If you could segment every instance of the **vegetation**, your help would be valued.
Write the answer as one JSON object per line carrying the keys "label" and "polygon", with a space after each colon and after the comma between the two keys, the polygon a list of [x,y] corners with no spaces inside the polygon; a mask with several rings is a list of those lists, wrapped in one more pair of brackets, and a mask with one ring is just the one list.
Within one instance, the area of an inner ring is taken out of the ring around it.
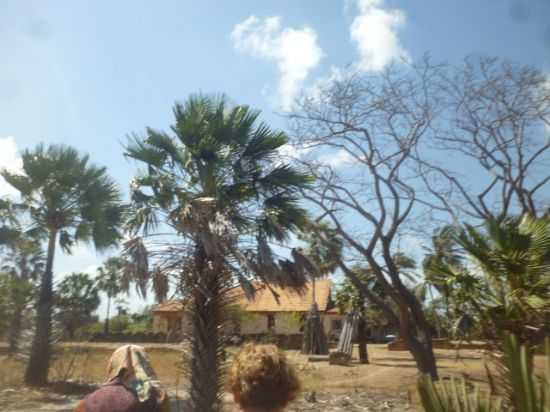
{"label": "vegetation", "polygon": [[3,265],[1,269],[8,277],[7,281],[9,286],[7,291],[8,313],[5,314],[5,319],[9,321],[9,350],[11,354],[17,352],[23,324],[24,315],[35,294],[35,283],[43,272],[44,268],[45,258],[40,242],[36,239],[19,233],[8,246],[6,252],[3,257]]}
{"label": "vegetation", "polygon": [[32,385],[46,385],[51,353],[50,343],[53,302],[53,263],[57,244],[68,253],[77,242],[91,242],[97,249],[101,250],[114,245],[120,236],[119,229],[122,216],[122,208],[120,202],[120,194],[115,184],[108,176],[105,168],[98,167],[89,163],[88,156],[81,156],[76,149],[67,146],[53,145],[47,147],[40,145],[33,150],[27,150],[22,153],[23,175],[2,170],[1,176],[20,193],[21,199],[19,207],[26,212],[31,224],[27,232],[34,236],[47,238],[47,249],[45,269],[41,277],[40,293],[36,307],[36,326],[31,354],[25,378],[26,383]]}
{"label": "vegetation", "polygon": [[55,310],[54,319],[63,327],[67,339],[73,339],[78,328],[93,322],[97,319],[92,313],[99,307],[100,302],[99,295],[99,291],[94,280],[88,275],[84,273],[72,273],[64,278],[55,290],[55,300],[54,304]]}
{"label": "vegetation", "polygon": [[[135,278],[144,279],[149,274],[158,280],[174,274],[178,284],[191,298],[192,323],[191,400],[194,410],[207,412],[221,410],[223,341],[220,335],[220,326],[224,322],[223,307],[227,288],[237,279],[248,294],[255,293],[250,279],[255,276],[270,283],[300,287],[305,281],[303,259],[297,251],[293,251],[294,261],[287,259],[276,260],[269,245],[269,240],[286,241],[290,233],[299,230],[306,220],[305,211],[298,206],[298,191],[310,183],[310,177],[277,160],[278,151],[288,140],[282,132],[272,131],[266,124],[256,122],[260,113],[245,106],[230,106],[224,98],[213,98],[200,95],[191,97],[183,104],[174,106],[175,123],[172,127],[173,135],[148,128],[145,137],[134,136],[126,148],[126,156],[145,165],[145,173],[138,175],[132,182],[133,213],[128,225],[135,235],[142,229],[145,236],[158,228],[160,222],[175,231],[179,245],[165,244],[161,252],[150,255],[141,238],[136,237],[127,243],[127,253]],[[150,256],[161,256],[153,269],[148,269]]]}
{"label": "vegetation", "polygon": [[[336,304],[342,313],[353,311],[357,314],[358,318],[357,327],[357,337],[360,363],[369,363],[367,345],[367,307],[365,295],[347,278],[339,287],[336,292],[335,297]],[[363,268],[353,266],[352,270],[357,274],[357,278],[364,284],[368,284],[370,288],[375,283],[371,274],[369,277],[369,272]]]}
{"label": "vegetation", "polygon": [[96,278],[98,289],[107,295],[107,310],[104,325],[104,331],[105,335],[109,334],[110,330],[109,326],[110,316],[111,300],[116,298],[120,294],[124,292],[128,294],[129,288],[129,284],[123,276],[124,262],[121,258],[113,257],[106,260],[101,267],[98,268],[98,274]]}
{"label": "vegetation", "polygon": [[[550,177],[546,172],[550,143],[540,137],[550,122],[550,93],[547,76],[540,71],[492,58],[468,58],[460,66],[434,65],[428,60],[390,67],[377,74],[345,72],[321,86],[314,97],[306,95],[289,116],[293,133],[292,144],[305,152],[282,161],[289,144],[288,136],[259,121],[259,113],[246,106],[229,104],[226,98],[197,95],[174,107],[174,123],[167,132],[146,128],[144,135],[132,135],[124,153],[141,167],[131,184],[131,205],[122,207],[119,190],[106,172],[70,146],[39,146],[22,154],[22,173],[2,171],[1,176],[20,193],[19,201],[0,199],[0,333],[8,332],[10,351],[15,352],[31,308],[36,322],[25,382],[31,385],[46,385],[51,354],[52,319],[62,325],[68,338],[95,333],[143,333],[151,330],[151,314],[129,315],[122,308],[111,318],[112,300],[127,292],[131,280],[144,297],[151,285],[158,302],[167,298],[170,292],[188,299],[192,313],[191,354],[191,402],[196,411],[220,411],[223,375],[224,323],[247,316],[231,305],[227,291],[239,284],[250,298],[255,293],[253,280],[299,290],[307,282],[340,270],[347,278],[336,295],[340,308],[359,312],[360,361],[368,361],[365,340],[365,321],[373,311],[399,327],[399,336],[409,349],[420,372],[428,376],[419,387],[426,410],[497,410],[500,406],[529,412],[548,409],[548,375],[540,386],[532,371],[534,350],[550,332],[550,219],[546,192]],[[474,322],[497,355],[503,353],[492,393],[470,395],[466,383],[437,383],[438,371],[432,345],[434,325],[445,336],[452,329],[466,331]],[[53,264],[58,247],[68,254],[79,242],[90,243],[98,250],[120,245],[123,220],[128,231],[123,256],[105,260],[95,281],[84,274],[70,274],[54,291]],[[311,314],[305,326],[304,352],[325,352],[326,342],[313,295]],[[418,243],[431,235],[431,243],[422,260],[423,282],[413,275],[415,260],[401,252],[401,240]],[[107,317],[102,325],[93,317],[101,291],[107,295]],[[306,246],[275,254],[295,238]],[[457,162],[441,161],[456,154]],[[303,200],[314,215],[305,213]]]}
{"label": "vegetation", "polygon": [[490,339],[498,340],[502,332],[512,333],[519,338],[521,343],[538,344],[550,331],[547,320],[550,313],[550,246],[550,218],[545,217],[537,219],[526,215],[522,218],[509,218],[502,221],[490,220],[485,224],[485,231],[481,231],[469,225],[455,236],[456,241],[473,261],[475,267],[470,271],[461,274],[460,282],[467,291],[468,300],[476,310],[482,325],[485,336]]}
{"label": "vegetation", "polygon": [[545,374],[540,379],[535,373],[528,356],[529,348],[524,345],[520,345],[519,340],[513,335],[507,334],[504,339],[504,362],[509,372],[507,377],[508,391],[510,402],[486,392],[482,393],[477,387],[473,394],[468,389],[466,382],[453,380],[449,383],[434,383],[428,375],[419,379],[418,388],[423,407],[426,412],[493,412],[507,411],[530,412],[547,412],[550,408],[550,345],[547,340],[546,349],[547,364]]}

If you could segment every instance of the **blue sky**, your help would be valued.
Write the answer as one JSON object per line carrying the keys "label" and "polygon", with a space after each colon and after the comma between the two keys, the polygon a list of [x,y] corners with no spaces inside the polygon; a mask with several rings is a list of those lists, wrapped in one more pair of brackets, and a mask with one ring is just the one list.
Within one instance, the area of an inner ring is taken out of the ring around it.
{"label": "blue sky", "polygon": [[[350,65],[374,72],[399,58],[417,59],[428,51],[436,61],[458,62],[467,54],[489,54],[536,66],[550,73],[550,2],[546,0],[429,0],[413,1],[351,0],[255,1],[241,0],[237,2],[208,1],[60,1],[3,0],[0,4],[0,166],[15,169],[19,166],[18,151],[41,142],[70,144],[89,154],[94,162],[107,166],[125,192],[136,167],[123,158],[121,144],[128,133],[142,131],[145,126],[167,128],[171,121],[171,105],[195,92],[225,93],[237,103],[246,103],[263,111],[263,118],[275,127],[285,128],[284,120],[279,114],[290,107],[295,96],[339,68]],[[105,258],[81,245],[71,257],[59,255],[55,263],[56,273],[91,269]],[[0,181],[0,195],[10,194],[4,183]],[[132,297],[132,308],[140,304]]]}

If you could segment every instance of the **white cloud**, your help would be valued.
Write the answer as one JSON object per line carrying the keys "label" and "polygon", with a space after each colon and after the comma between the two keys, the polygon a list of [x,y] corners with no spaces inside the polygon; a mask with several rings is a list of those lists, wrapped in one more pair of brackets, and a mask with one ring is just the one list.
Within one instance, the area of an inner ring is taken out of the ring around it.
{"label": "white cloud", "polygon": [[343,81],[351,74],[353,74],[353,69],[350,70],[341,68],[336,66],[332,66],[328,75],[317,78],[313,84],[308,88],[306,92],[306,96],[310,99],[315,102],[320,102],[323,92],[328,89],[329,90],[334,83]]}
{"label": "white cloud", "polygon": [[[7,137],[0,137],[0,169],[6,169],[12,172],[22,172],[22,160],[17,151],[17,145],[14,137],[9,136]],[[1,177],[0,178],[0,197],[7,196],[16,196],[18,192]]]}
{"label": "white cloud", "polygon": [[338,168],[345,167],[349,166],[357,161],[347,150],[341,149],[334,153],[330,153],[319,156],[318,161],[333,168]]}
{"label": "white cloud", "polygon": [[285,110],[290,109],[304,82],[312,70],[317,67],[323,55],[322,49],[318,45],[316,32],[311,28],[306,26],[300,29],[281,27],[280,17],[269,17],[262,20],[254,16],[250,17],[235,26],[231,34],[234,47],[238,50],[249,54],[253,56],[268,59],[276,62],[280,77],[278,87],[278,93],[281,106]]}
{"label": "white cloud", "polygon": [[278,152],[282,158],[291,159],[298,159],[303,157],[313,149],[309,147],[295,145],[287,143],[280,147],[279,146]]}
{"label": "white cloud", "polygon": [[401,9],[384,9],[384,0],[357,0],[357,6],[359,10],[359,15],[355,17],[350,27],[350,33],[352,40],[356,43],[360,58],[358,64],[358,68],[365,71],[378,71],[382,69],[389,63],[395,60],[405,59],[409,59],[409,54],[402,46],[398,36],[398,30],[402,28],[406,23],[406,15]]}

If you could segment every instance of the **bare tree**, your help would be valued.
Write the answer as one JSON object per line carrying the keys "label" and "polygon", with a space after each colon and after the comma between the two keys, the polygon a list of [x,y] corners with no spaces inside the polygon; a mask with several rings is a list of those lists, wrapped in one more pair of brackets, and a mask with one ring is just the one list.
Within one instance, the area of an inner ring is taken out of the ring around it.
{"label": "bare tree", "polygon": [[290,117],[295,135],[295,142],[310,149],[308,159],[300,159],[316,178],[316,185],[303,190],[304,196],[320,210],[320,219],[328,220],[345,242],[349,254],[356,255],[368,264],[384,292],[396,305],[389,305],[358,279],[345,263],[341,262],[341,269],[367,297],[381,308],[389,319],[399,324],[399,334],[408,346],[420,371],[437,378],[436,360],[433,354],[430,327],[419,301],[403,281],[396,258],[398,234],[425,209],[417,196],[423,181],[415,172],[415,154],[422,140],[429,135],[438,104],[432,80],[438,76],[440,68],[425,62],[419,66],[402,68],[391,67],[381,74],[373,76],[350,74],[321,88],[315,96],[303,99],[298,108]]}
{"label": "bare tree", "polygon": [[444,108],[437,129],[430,143],[432,148],[442,155],[437,162],[428,150],[415,153],[419,161],[418,172],[423,178],[438,208],[451,214],[455,220],[464,219],[501,219],[514,214],[528,214],[535,216],[542,214],[550,199],[547,191],[550,175],[550,78],[535,68],[515,64],[494,58],[466,58],[464,64],[441,73],[437,81]]}

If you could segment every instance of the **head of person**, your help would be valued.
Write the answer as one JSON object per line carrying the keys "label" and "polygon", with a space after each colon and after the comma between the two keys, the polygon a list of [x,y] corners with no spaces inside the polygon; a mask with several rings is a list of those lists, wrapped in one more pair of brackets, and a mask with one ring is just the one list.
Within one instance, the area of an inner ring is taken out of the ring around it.
{"label": "head of person", "polygon": [[235,401],[244,412],[281,412],[286,405],[296,397],[300,387],[299,381],[294,370],[287,360],[285,354],[274,345],[264,345],[246,344],[239,352],[233,362],[231,370],[231,388]]}

